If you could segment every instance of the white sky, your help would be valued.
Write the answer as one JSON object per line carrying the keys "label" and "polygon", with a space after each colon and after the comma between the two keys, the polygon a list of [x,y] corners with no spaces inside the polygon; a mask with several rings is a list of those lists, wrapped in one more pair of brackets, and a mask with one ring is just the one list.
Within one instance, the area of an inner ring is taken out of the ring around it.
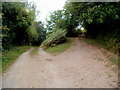
{"label": "white sky", "polygon": [[49,14],[51,11],[60,10],[62,9],[64,5],[66,0],[28,0],[28,2],[34,2],[36,6],[36,10],[41,12],[39,14],[37,17],[37,21],[39,20],[43,20],[41,21],[45,22],[47,16],[48,18]]}

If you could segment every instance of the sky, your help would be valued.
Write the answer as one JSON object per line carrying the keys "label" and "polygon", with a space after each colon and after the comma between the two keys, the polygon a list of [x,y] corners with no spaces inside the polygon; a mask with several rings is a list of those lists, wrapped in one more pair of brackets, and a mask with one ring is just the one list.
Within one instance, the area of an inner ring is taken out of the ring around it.
{"label": "sky", "polygon": [[50,12],[57,10],[59,10],[63,9],[64,3],[65,5],[66,0],[28,0],[28,2],[34,2],[36,6],[36,10],[39,11],[40,11],[37,17],[36,18],[37,21],[40,21],[45,22],[46,18],[47,17],[48,17]]}

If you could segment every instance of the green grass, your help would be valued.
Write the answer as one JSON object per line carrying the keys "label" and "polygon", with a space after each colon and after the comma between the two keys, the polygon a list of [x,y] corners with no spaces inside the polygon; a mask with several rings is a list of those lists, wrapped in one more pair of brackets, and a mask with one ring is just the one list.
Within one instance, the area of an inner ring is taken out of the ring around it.
{"label": "green grass", "polygon": [[[2,72],[2,62],[0,60],[0,75]],[[0,57],[0,59],[1,59],[1,58]]]}
{"label": "green grass", "polygon": [[[88,44],[94,45],[105,49],[108,50],[107,48],[108,48],[104,43],[103,41],[99,40],[95,39],[97,40],[91,39],[89,39],[85,38],[84,40],[83,38],[84,42],[86,42]],[[117,59],[117,58],[110,57],[109,60],[112,64],[118,65],[119,62],[120,64],[120,60]],[[103,53],[106,54],[105,50]],[[111,50],[111,52],[112,52],[112,51]],[[113,53],[114,53],[114,52],[113,51]]]}
{"label": "green grass", "polygon": [[99,41],[92,39],[85,38],[84,40],[83,38],[84,42],[87,42],[85,43],[93,45],[97,46],[106,47],[102,45],[104,44]]}
{"label": "green grass", "polygon": [[59,53],[63,52],[71,46],[73,38],[67,38],[67,41],[65,43],[58,45],[54,47],[52,47],[45,49],[46,52],[53,53]]}
{"label": "green grass", "polygon": [[115,58],[111,58],[109,59],[112,64],[118,65],[120,62],[120,60]]}
{"label": "green grass", "polygon": [[31,48],[33,46],[16,46],[18,47],[14,47],[8,51],[6,50],[2,52],[2,72],[5,72],[8,67],[18,58],[21,54]]}
{"label": "green grass", "polygon": [[38,50],[39,47],[34,47],[34,48],[30,53],[30,55],[33,55],[37,54]]}
{"label": "green grass", "polygon": [[[118,51],[118,48],[111,48],[107,45],[104,43],[106,42],[100,39],[90,39],[86,38],[82,40],[85,40],[83,41],[89,44],[101,47],[114,53],[116,54],[120,53]],[[112,42],[111,41],[111,43],[112,43]]]}
{"label": "green grass", "polygon": [[114,52],[114,50],[109,50],[111,49],[107,47],[109,46],[105,45],[104,41],[97,39],[90,39],[86,38],[82,40],[84,40],[84,42],[86,42],[88,44],[94,45],[95,46],[103,48],[112,52],[116,54],[119,52]]}

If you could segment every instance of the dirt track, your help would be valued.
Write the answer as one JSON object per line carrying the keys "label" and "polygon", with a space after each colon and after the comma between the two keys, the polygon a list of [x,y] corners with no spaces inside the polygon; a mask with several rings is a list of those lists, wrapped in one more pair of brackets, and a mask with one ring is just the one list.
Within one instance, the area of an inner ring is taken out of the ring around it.
{"label": "dirt track", "polygon": [[22,54],[16,61],[7,71],[7,72],[3,74],[3,88],[110,88],[117,87],[118,78],[117,74],[118,75],[116,71],[113,71],[111,66],[107,66],[108,64],[106,59],[100,48],[95,47],[87,44],[81,40],[81,41],[77,38],[75,38],[71,47],[71,48],[60,54],[59,55],[53,56],[45,52],[41,49],[39,49],[39,51],[37,55],[31,56],[29,54],[32,49]]}

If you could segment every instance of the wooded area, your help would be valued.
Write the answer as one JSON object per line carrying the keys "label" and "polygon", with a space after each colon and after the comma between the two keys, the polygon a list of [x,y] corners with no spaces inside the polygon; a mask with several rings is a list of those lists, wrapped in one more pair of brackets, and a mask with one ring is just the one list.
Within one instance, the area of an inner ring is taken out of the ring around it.
{"label": "wooded area", "polygon": [[3,36],[2,43],[3,41],[2,45],[4,50],[9,49],[13,46],[30,45],[40,45],[41,43],[45,38],[45,33],[46,33],[44,29],[43,24],[42,22],[36,22],[35,19],[36,16],[35,13],[36,12],[34,4],[31,3],[31,4],[19,2],[6,2],[2,3],[2,38]]}
{"label": "wooded area", "polygon": [[[82,36],[86,38],[90,38],[97,41],[107,49],[117,54],[119,53],[120,49],[120,2],[73,2],[67,3],[65,4],[63,9],[61,10],[57,10],[53,12],[51,12],[49,17],[46,19],[46,23],[40,21],[36,21],[36,7],[33,3],[13,2],[3,2],[2,5],[2,14],[1,12],[2,18],[2,42],[3,62],[9,63],[10,57],[6,59],[6,54],[7,56],[9,55],[5,53],[15,48],[17,46],[39,46],[45,49],[67,42],[69,36],[70,37],[78,37]],[[46,28],[43,26],[46,25]],[[15,49],[18,50],[19,52],[19,49]]]}
{"label": "wooded area", "polygon": [[[47,30],[51,30],[50,33],[53,32],[53,33],[57,30],[61,30],[62,32],[62,29],[66,29],[67,33],[66,34],[67,37],[71,37],[80,35],[82,32],[81,28],[80,27],[83,27],[85,31],[86,29],[85,37],[88,38],[96,39],[105,45],[107,48],[108,49],[116,53],[117,53],[120,48],[120,24],[119,26],[120,18],[120,4],[118,1],[117,3],[113,2],[83,2],[85,3],[79,2],[72,2],[70,3],[66,3],[63,10],[58,10],[51,13],[50,17],[47,21]],[[78,27],[79,26],[79,28],[75,28]],[[58,40],[57,41],[58,43]]]}
{"label": "wooded area", "polygon": [[[85,30],[87,30],[85,37],[88,38],[96,38],[103,41],[102,42],[110,49],[114,49],[115,51],[120,48],[119,47],[120,33],[119,27],[120,17],[120,3],[112,2],[105,2],[107,3],[99,2],[100,3],[92,2],[88,2],[84,3],[76,2],[66,3],[63,10],[59,10],[52,12],[47,21],[47,28],[42,27],[45,25],[41,21],[37,22],[35,20],[35,12],[36,12],[34,4],[23,3],[19,2],[6,2],[2,3],[2,24],[3,34],[2,32],[3,41],[2,39],[3,45],[3,49],[8,49],[12,46],[21,45],[36,45],[40,46],[43,40],[44,42],[46,35],[46,31],[48,35],[47,39],[51,36],[51,40],[47,40],[43,43],[43,44],[48,43],[52,43],[57,44],[62,43],[61,39],[62,39],[64,43],[65,39],[65,36],[70,37],[76,36],[80,34],[81,33],[80,28],[76,29],[76,27],[81,26],[79,27],[84,27]],[[54,33],[55,37],[54,35],[50,33]]]}
{"label": "wooded area", "polygon": [[[2,12],[0,12],[0,20],[2,21],[2,25],[0,29],[2,28],[2,33],[0,33],[0,37],[2,38],[2,44],[0,48],[2,52],[0,55],[2,58],[0,61],[0,66],[1,66],[0,70],[2,73],[2,84],[3,88],[118,88],[120,83],[118,79],[119,73],[118,66],[120,62],[119,57],[120,59],[120,2],[65,2],[63,9],[56,10],[50,13],[47,17],[45,23],[37,17],[42,17],[40,13],[39,15],[37,9],[38,6],[33,3],[23,2],[2,2]],[[44,0],[40,0],[40,2],[44,2]],[[36,3],[38,4],[39,0]]]}

